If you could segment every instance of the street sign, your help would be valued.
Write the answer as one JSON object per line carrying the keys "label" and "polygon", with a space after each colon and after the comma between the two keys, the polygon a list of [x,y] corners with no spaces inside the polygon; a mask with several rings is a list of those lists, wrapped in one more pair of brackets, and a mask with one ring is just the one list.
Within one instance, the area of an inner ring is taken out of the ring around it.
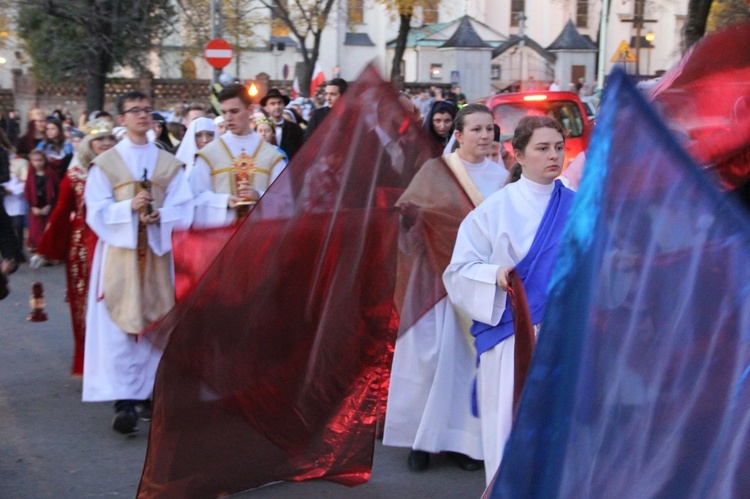
{"label": "street sign", "polygon": [[232,46],[226,41],[222,39],[214,39],[207,43],[204,54],[208,63],[213,67],[219,69],[226,67],[231,61],[233,55]]}
{"label": "street sign", "polygon": [[617,49],[610,62],[619,63],[632,63],[637,61],[636,55],[625,40],[623,40]]}

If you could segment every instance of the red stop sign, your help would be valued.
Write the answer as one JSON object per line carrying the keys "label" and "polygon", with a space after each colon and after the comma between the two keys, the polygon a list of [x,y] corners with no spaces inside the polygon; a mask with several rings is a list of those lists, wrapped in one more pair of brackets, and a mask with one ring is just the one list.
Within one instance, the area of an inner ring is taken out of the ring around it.
{"label": "red stop sign", "polygon": [[225,67],[230,63],[233,54],[232,47],[228,42],[222,39],[214,39],[207,43],[204,53],[207,61],[212,67],[219,69]]}

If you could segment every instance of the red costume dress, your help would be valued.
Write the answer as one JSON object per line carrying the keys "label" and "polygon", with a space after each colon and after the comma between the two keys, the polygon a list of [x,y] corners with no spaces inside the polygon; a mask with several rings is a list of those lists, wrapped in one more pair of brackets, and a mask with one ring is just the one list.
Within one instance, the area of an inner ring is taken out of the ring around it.
{"label": "red costume dress", "polygon": [[48,221],[51,215],[37,215],[33,213],[32,208],[42,208],[48,205],[54,207],[56,202],[59,183],[58,177],[54,170],[47,163],[43,175],[38,175],[31,167],[27,176],[24,192],[24,196],[29,205],[29,229],[27,241],[27,247],[35,252]]}
{"label": "red costume dress", "polygon": [[79,376],[83,374],[83,363],[86,307],[91,260],[98,237],[88,228],[85,219],[84,189],[87,176],[87,167],[81,166],[76,157],[69,168],[60,186],[59,196],[54,209],[49,218],[49,224],[40,241],[37,252],[47,260],[65,260],[67,279],[67,297],[70,304],[72,325],[74,338],[74,353],[72,369],[72,375]]}

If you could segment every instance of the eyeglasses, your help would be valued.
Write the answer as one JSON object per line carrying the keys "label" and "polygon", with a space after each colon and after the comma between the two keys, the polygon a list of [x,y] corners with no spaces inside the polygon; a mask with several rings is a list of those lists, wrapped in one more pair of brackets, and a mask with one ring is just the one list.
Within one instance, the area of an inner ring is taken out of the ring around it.
{"label": "eyeglasses", "polygon": [[123,114],[127,114],[130,113],[134,115],[148,114],[152,113],[153,109],[151,108],[143,108],[135,107],[123,111]]}

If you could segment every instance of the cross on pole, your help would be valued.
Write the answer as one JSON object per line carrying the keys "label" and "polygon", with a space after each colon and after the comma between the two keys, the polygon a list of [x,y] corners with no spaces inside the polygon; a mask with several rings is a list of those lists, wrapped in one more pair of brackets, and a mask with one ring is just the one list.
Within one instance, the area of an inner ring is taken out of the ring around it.
{"label": "cross on pole", "polygon": [[625,22],[632,23],[636,30],[635,42],[636,62],[636,75],[640,75],[640,60],[641,38],[641,31],[645,23],[654,23],[659,21],[655,19],[644,19],[645,5],[645,0],[635,0],[634,9],[634,14],[632,18],[625,18],[620,21]]}

